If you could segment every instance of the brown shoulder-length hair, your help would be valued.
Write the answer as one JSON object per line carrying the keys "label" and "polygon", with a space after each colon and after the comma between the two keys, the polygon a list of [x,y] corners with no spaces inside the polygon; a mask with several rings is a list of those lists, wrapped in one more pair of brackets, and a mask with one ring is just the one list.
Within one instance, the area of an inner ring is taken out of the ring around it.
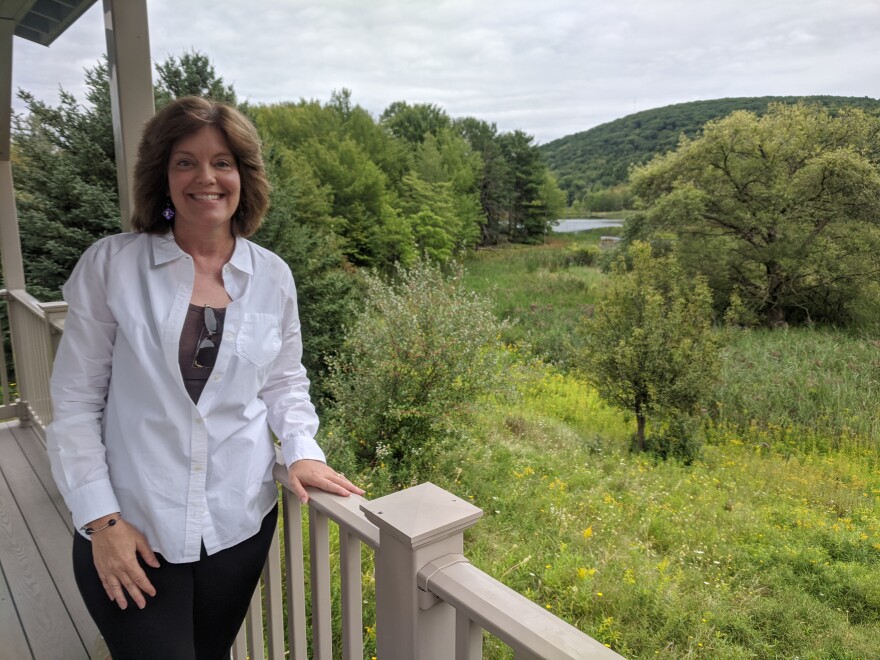
{"label": "brown shoulder-length hair", "polygon": [[254,126],[240,111],[228,105],[194,96],[185,96],[172,101],[157,112],[145,125],[140,144],[134,174],[132,227],[136,232],[163,233],[174,224],[166,220],[162,214],[168,201],[168,164],[173,146],[176,141],[197,131],[206,126],[215,126],[224,134],[237,163],[241,185],[239,204],[232,218],[232,230],[235,235],[248,237],[258,229],[269,203],[270,186],[266,174],[261,152],[261,142]]}

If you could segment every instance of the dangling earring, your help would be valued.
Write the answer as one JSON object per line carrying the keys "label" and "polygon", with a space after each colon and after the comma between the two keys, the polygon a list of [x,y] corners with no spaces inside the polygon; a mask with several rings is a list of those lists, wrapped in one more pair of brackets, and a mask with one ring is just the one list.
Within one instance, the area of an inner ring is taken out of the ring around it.
{"label": "dangling earring", "polygon": [[173,208],[172,209],[172,204],[170,198],[168,198],[166,203],[166,207],[162,213],[162,215],[167,221],[171,221],[175,216],[175,212]]}

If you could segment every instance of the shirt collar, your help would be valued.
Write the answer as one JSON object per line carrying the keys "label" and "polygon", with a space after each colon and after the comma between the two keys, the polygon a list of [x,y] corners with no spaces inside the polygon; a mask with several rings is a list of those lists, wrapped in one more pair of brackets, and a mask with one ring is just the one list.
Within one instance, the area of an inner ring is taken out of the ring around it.
{"label": "shirt collar", "polygon": [[[154,265],[158,266],[182,257],[186,254],[179,246],[174,239],[173,234],[170,230],[163,234],[152,234],[151,237]],[[253,275],[253,260],[251,252],[248,248],[246,240],[241,237],[236,237],[235,248],[229,263],[234,268],[249,275]]]}

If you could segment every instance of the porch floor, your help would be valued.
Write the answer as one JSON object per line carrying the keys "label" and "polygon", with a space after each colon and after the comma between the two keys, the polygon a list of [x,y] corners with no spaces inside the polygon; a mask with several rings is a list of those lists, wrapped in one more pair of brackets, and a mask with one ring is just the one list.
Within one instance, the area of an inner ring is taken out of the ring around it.
{"label": "porch floor", "polygon": [[73,530],[68,511],[52,479],[45,447],[33,431],[14,420],[0,423],[0,641],[0,657],[12,659],[56,660],[86,660],[97,635],[97,630],[82,601],[74,580],[71,563],[71,542]]}

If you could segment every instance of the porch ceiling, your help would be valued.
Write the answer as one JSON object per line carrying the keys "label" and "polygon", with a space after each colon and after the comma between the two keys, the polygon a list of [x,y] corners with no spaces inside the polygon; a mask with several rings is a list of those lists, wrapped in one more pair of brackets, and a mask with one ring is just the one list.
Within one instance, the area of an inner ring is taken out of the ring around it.
{"label": "porch ceiling", "polygon": [[49,45],[79,18],[82,14],[94,4],[97,0],[0,0],[0,20],[13,20],[16,24],[14,35],[45,46]]}

